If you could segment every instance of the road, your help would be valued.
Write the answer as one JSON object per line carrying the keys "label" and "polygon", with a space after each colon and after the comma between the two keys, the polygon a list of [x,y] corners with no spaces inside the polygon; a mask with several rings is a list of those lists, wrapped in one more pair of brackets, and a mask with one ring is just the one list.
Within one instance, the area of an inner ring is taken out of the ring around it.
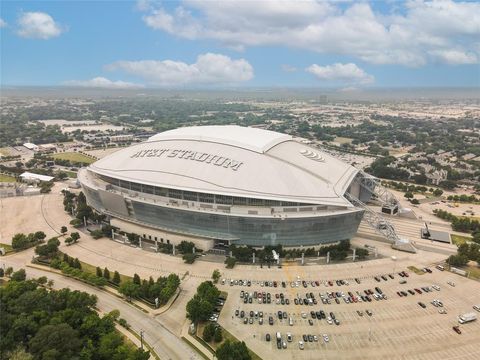
{"label": "road", "polygon": [[25,265],[33,255],[33,250],[28,250],[24,252],[14,255],[1,258],[1,265],[7,267],[12,266],[16,271],[20,268],[25,268],[28,278],[37,278],[42,276],[46,276],[50,279],[54,280],[54,288],[68,288],[85,292],[96,295],[98,299],[97,306],[99,310],[106,313],[116,309],[120,311],[122,318],[126,319],[131,326],[132,330],[139,334],[142,329],[144,332],[144,339],[155,351],[162,360],[173,359],[189,359],[194,360],[202,358],[179,338],[168,330],[159,320],[147,314],[128,304],[111,294],[70,278],[65,277],[61,275],[38,269],[30,268],[26,268]]}

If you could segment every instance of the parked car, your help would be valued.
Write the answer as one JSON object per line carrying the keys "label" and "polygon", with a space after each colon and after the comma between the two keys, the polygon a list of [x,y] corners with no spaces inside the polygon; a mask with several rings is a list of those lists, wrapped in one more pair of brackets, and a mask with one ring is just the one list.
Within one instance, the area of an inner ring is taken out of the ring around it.
{"label": "parked car", "polygon": [[452,328],[457,334],[461,334],[461,330],[460,330],[459,326],[453,326]]}
{"label": "parked car", "polygon": [[426,305],[422,302],[418,302],[418,305],[422,307],[422,308],[426,308]]}
{"label": "parked car", "polygon": [[266,337],[266,341],[269,342],[271,341],[271,337],[270,334],[267,333],[265,339]]}

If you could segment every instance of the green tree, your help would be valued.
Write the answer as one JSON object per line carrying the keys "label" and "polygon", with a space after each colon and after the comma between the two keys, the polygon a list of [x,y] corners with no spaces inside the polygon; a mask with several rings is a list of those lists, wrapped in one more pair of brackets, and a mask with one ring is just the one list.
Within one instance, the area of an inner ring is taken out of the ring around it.
{"label": "green tree", "polygon": [[118,285],[119,285],[121,281],[120,275],[117,270],[116,272],[115,270],[112,280],[112,282]]}
{"label": "green tree", "polygon": [[102,269],[100,267],[96,267],[96,275],[97,277],[101,277],[103,276]]}
{"label": "green tree", "polygon": [[5,273],[3,267],[0,267],[0,277],[4,277]]}
{"label": "green tree", "polygon": [[80,262],[78,258],[75,258],[73,263],[73,267],[77,269],[82,269],[81,263]]}
{"label": "green tree", "polygon": [[77,232],[72,232],[70,235],[71,239],[72,237],[73,242],[77,242],[80,238],[80,234]]}
{"label": "green tree", "polygon": [[223,339],[222,329],[219,327],[218,326],[215,330],[214,336],[214,340],[216,343],[220,343]]}
{"label": "green tree", "polygon": [[17,281],[17,282],[21,281],[25,281],[26,277],[26,273],[24,269],[19,269],[18,271],[14,272],[11,276],[11,280],[13,281]]}
{"label": "green tree", "polygon": [[71,245],[73,243],[73,239],[71,237],[67,237],[64,241],[67,246]]}
{"label": "green tree", "polygon": [[186,309],[187,313],[187,318],[191,320],[194,324],[202,321],[205,321],[209,319],[213,313],[214,308],[213,304],[209,302],[205,299],[203,299],[197,295],[193,295],[195,296],[187,303]]}
{"label": "green tree", "polygon": [[29,244],[29,242],[26,235],[22,233],[18,233],[13,236],[11,244],[12,244],[12,248],[15,250],[21,250],[27,248]]}
{"label": "green tree", "polygon": [[406,192],[404,195],[404,197],[408,199],[412,199],[414,196],[412,192]]}
{"label": "green tree", "polygon": [[202,337],[204,341],[209,342],[212,340],[215,333],[215,328],[213,324],[212,323],[208,323],[204,328]]}
{"label": "green tree", "polygon": [[34,233],[34,239],[37,240],[44,240],[46,238],[46,234],[42,231],[38,231]]}
{"label": "green tree", "polygon": [[5,275],[7,276],[11,276],[11,275],[13,272],[13,268],[11,267],[7,267],[5,271]]}
{"label": "green tree", "polygon": [[131,301],[131,299],[137,297],[139,292],[139,285],[130,281],[124,281],[120,286],[118,290],[120,293],[127,297],[128,300]]}
{"label": "green tree", "polygon": [[103,273],[103,277],[108,280],[110,280],[110,270],[109,272],[108,268],[105,267]]}
{"label": "green tree", "polygon": [[194,248],[195,248],[195,244],[193,242],[189,242],[184,240],[182,241],[181,241],[179,245],[176,246],[177,249],[180,253],[185,254],[192,253]]}
{"label": "green tree", "polygon": [[220,279],[221,275],[220,271],[217,269],[215,269],[212,274],[212,279],[214,284],[218,283],[219,279]]}
{"label": "green tree", "polygon": [[216,353],[218,360],[251,360],[251,357],[246,346],[245,342],[232,342],[228,340],[221,345],[217,348]]}
{"label": "green tree", "polygon": [[437,196],[441,196],[443,194],[443,190],[440,189],[436,189],[433,191],[433,195],[439,197]]}
{"label": "green tree", "polygon": [[192,253],[185,253],[182,258],[183,259],[185,263],[190,264],[194,263],[195,259],[196,259],[196,255]]}
{"label": "green tree", "polygon": [[138,274],[135,273],[133,279],[133,283],[139,285],[141,284],[141,280]]}
{"label": "green tree", "polygon": [[32,353],[37,355],[39,359],[48,359],[69,360],[75,357],[79,352],[82,346],[82,343],[78,336],[78,332],[71,328],[71,326],[65,323],[62,323],[54,325],[46,325],[40,328],[33,338],[29,342],[29,348]]}

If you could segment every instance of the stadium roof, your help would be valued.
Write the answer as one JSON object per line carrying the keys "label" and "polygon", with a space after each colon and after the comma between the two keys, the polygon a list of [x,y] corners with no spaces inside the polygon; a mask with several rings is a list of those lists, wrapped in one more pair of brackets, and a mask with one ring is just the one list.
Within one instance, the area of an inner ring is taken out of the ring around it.
{"label": "stadium roof", "polygon": [[317,149],[294,141],[291,136],[259,129],[236,126],[202,126],[181,128],[157,134],[146,141],[116,152],[90,165],[89,169],[97,173],[125,180],[156,186],[200,192],[284,201],[345,206],[353,206],[342,196],[359,170]]}

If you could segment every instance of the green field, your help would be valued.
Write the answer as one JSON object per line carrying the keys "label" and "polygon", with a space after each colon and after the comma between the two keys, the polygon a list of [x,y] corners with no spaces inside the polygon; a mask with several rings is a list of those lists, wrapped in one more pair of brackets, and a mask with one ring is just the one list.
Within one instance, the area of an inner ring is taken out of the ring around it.
{"label": "green field", "polygon": [[8,175],[0,174],[0,182],[14,182],[17,180],[13,177]]}
{"label": "green field", "polygon": [[64,153],[60,153],[52,154],[51,156],[56,159],[67,160],[74,162],[81,162],[89,164],[93,163],[96,160],[92,158],[87,156],[80,153],[70,152],[66,152]]}
{"label": "green field", "polygon": [[451,234],[451,237],[452,243],[458,246],[468,241],[470,241],[473,239],[469,236],[465,236],[453,234]]}
{"label": "green field", "polygon": [[351,144],[353,140],[354,139],[343,137],[335,137],[334,142],[339,144],[343,144],[346,143]]}

